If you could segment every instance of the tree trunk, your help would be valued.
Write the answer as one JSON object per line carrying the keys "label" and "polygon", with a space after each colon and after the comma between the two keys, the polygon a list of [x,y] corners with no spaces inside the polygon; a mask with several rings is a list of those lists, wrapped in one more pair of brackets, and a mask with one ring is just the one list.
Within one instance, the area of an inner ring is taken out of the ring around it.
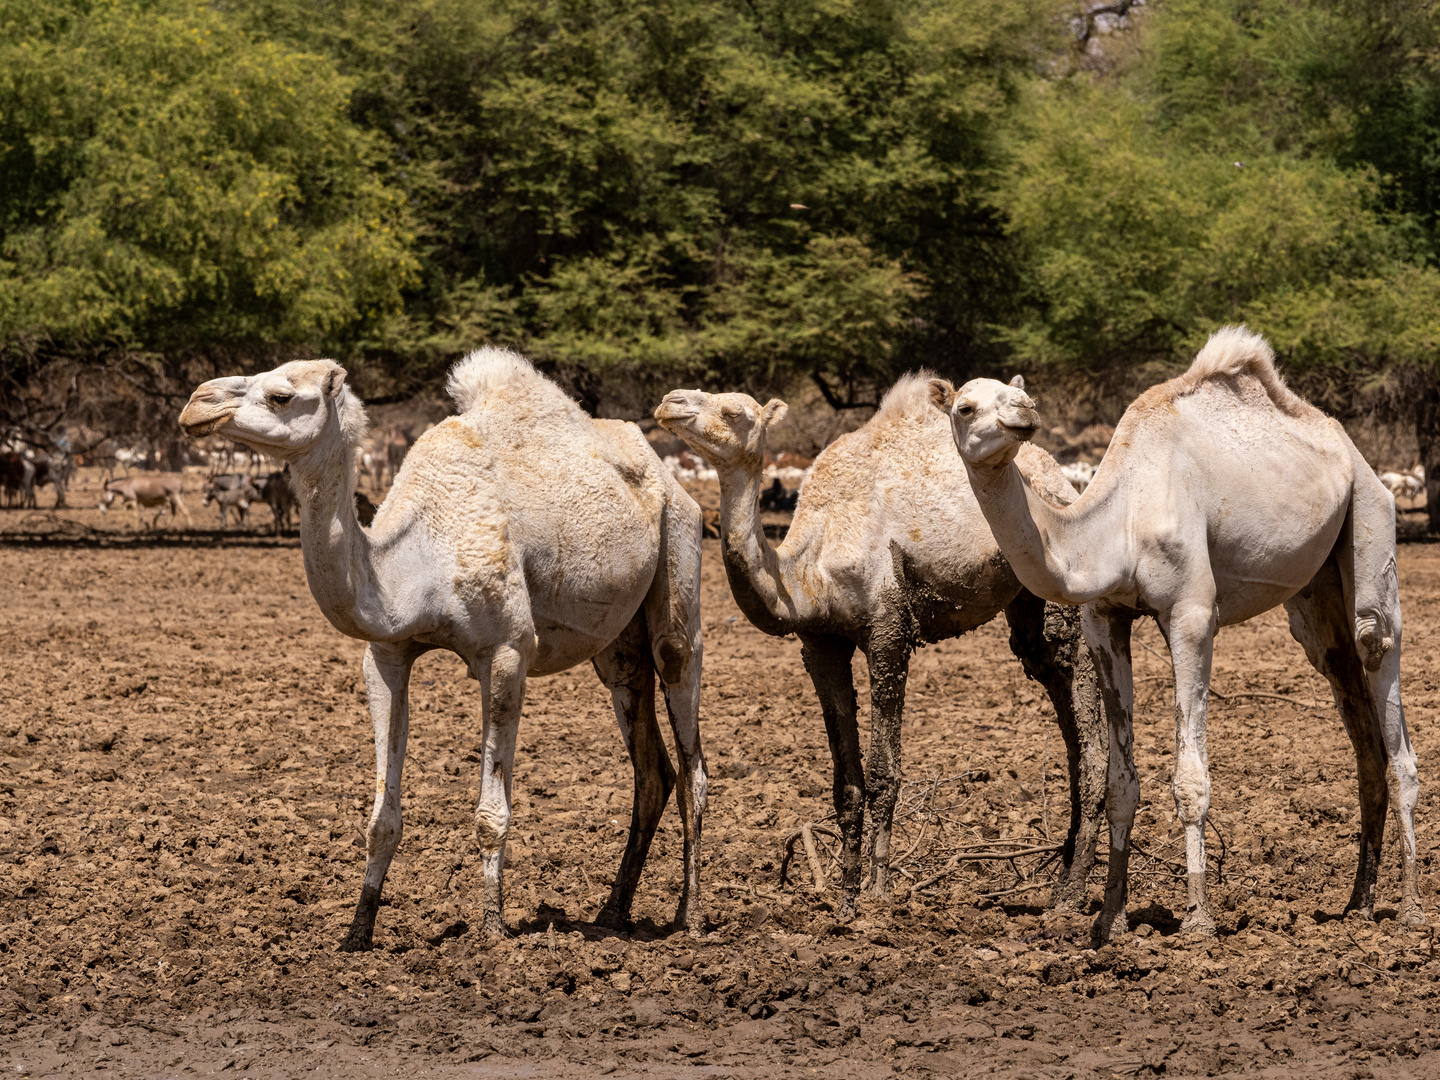
{"label": "tree trunk", "polygon": [[1440,380],[1428,375],[1424,380],[1417,411],[1417,439],[1421,462],[1424,468],[1428,532],[1440,534]]}

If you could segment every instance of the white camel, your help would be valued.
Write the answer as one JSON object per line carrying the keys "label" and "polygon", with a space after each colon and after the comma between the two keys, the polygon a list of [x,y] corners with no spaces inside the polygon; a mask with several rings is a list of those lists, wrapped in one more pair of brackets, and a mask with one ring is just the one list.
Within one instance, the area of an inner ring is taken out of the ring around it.
{"label": "white camel", "polygon": [[[971,631],[1005,610],[1011,627],[1011,649],[1050,695],[1066,742],[1071,778],[1071,822],[1053,898],[1056,908],[1081,908],[1103,820],[1105,737],[1093,667],[1080,635],[1078,611],[1047,606],[1021,586],[1004,561],[951,448],[948,424],[929,406],[927,376],[908,375],[896,383],[866,426],[833,442],[820,456],[802,490],[787,537],[776,549],[766,541],[758,514],[768,427],[787,410],[777,399],[762,407],[746,394],[674,390],[655,411],[658,421],[716,469],[721,489],[721,537],[724,562],[735,602],[758,629],[777,636],[796,633],[822,708],[833,760],[834,804],[842,838],[841,910],[848,915],[860,890],[862,830],[868,806],[873,839],[870,890],[878,896],[886,892],[891,824],[901,779],[901,725],[909,657],[918,646]],[[862,770],[851,660],[857,645],[867,657],[871,681],[871,750]],[[1021,459],[1028,474],[1058,502],[1076,498],[1050,456],[1029,446]]]}
{"label": "white camel", "polygon": [[363,890],[343,950],[369,948],[384,877],[401,837],[400,782],[408,728],[407,687],[414,659],[437,647],[459,654],[482,687],[483,749],[475,824],[483,861],[483,924],[490,933],[504,934],[502,878],[515,745],[527,676],[555,673],[590,659],[611,695],[634,770],[634,804],[627,847],[599,921],[615,927],[627,922],[635,886],[676,776],[655,721],[654,676],[661,677],[678,754],[685,871],[675,921],[695,933],[702,923],[698,851],[708,783],[697,725],[702,655],[699,603],[700,515],[697,506],[669,475],[634,424],[591,419],[521,356],[486,348],[461,360],[450,372],[449,390],[461,412],[418,439],[370,529],[357,522],[354,502],[356,449],[366,433],[364,406],[345,386],[346,370],[330,360],[292,362],[258,376],[215,379],[198,387],[180,418],[192,437],[217,431],[289,462],[300,507],[303,556],[311,591],[328,620],[343,633],[369,642],[363,669],[375,734],[377,773]]}
{"label": "white camel", "polygon": [[1388,798],[1401,828],[1402,923],[1423,923],[1415,866],[1414,810],[1418,794],[1417,763],[1404,720],[1400,691],[1401,613],[1398,596],[1393,502],[1340,426],[1284,387],[1264,339],[1241,328],[1227,327],[1214,334],[1186,374],[1149,390],[1128,408],[1093,481],[1082,497],[1067,508],[1027,481],[1014,464],[1040,420],[1019,376],[1009,385],[982,378],[955,389],[943,381],[932,382],[932,399],[951,419],[954,438],[981,507],[1018,578],[1033,592],[1057,602],[1085,604],[1085,628],[1112,720],[1110,782],[1105,806],[1112,825],[1106,901],[1095,930],[1102,940],[1123,930],[1129,836],[1138,797],[1130,728],[1133,696],[1129,642],[1133,619],[1154,614],[1171,650],[1177,707],[1176,750],[1172,787],[1186,843],[1189,908],[1182,929],[1199,935],[1215,933],[1206,902],[1204,828],[1210,800],[1205,713],[1216,630],[1285,603],[1292,633],[1330,685],[1356,753],[1361,805],[1360,854],[1348,909],[1371,916]]}

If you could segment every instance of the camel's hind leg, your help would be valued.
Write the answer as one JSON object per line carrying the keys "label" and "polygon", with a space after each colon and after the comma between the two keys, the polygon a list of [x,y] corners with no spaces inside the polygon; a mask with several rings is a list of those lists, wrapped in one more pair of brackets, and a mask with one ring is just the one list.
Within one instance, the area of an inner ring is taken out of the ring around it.
{"label": "camel's hind leg", "polygon": [[596,920],[601,925],[621,930],[629,923],[631,903],[658,824],[675,782],[675,773],[659,731],[655,709],[655,673],[643,609],[638,611],[618,638],[592,660],[598,676],[611,691],[614,709],[633,766],[634,790],[631,822],[626,846],[608,898]]}
{"label": "camel's hind leg", "polygon": [[1083,910],[1088,878],[1095,861],[1097,843],[1104,818],[1107,744],[1102,705],[1093,657],[1083,641],[1080,609],[1046,602],[1023,589],[1006,608],[1011,647],[1027,674],[1043,684],[1053,705],[1067,752],[1071,808],[1070,821],[1062,856],[1062,870],[1056,878],[1051,905],[1056,912]]}
{"label": "camel's hind leg", "polygon": [[1093,931],[1097,946],[1127,931],[1128,866],[1133,822],[1139,799],[1139,780],[1133,758],[1133,682],[1130,643],[1134,616],[1125,612],[1100,614],[1091,604],[1082,608],[1082,629],[1094,659],[1108,725],[1109,743],[1105,812],[1110,825],[1110,844],[1104,904]]}
{"label": "camel's hind leg", "polygon": [[682,822],[684,879],[675,914],[675,925],[696,936],[703,929],[704,909],[700,887],[700,851],[704,815],[708,800],[708,776],[700,737],[699,714],[703,652],[700,604],[701,519],[698,509],[689,498],[676,499],[669,504],[662,518],[661,562],[644,604],[652,660],[661,679],[679,766],[677,799]]}
{"label": "camel's hind leg", "polygon": [[1384,738],[1354,639],[1340,573],[1336,560],[1332,556],[1304,589],[1286,602],[1291,633],[1304,648],[1309,661],[1327,680],[1355,752],[1361,817],[1357,868],[1351,896],[1345,910],[1361,912],[1367,918],[1373,914],[1374,895],[1384,834],[1387,790]]}
{"label": "camel's hind leg", "polygon": [[857,722],[858,707],[851,665],[856,645],[848,638],[802,632],[799,636],[802,644],[802,658],[816,690],[825,723],[833,767],[833,801],[841,837],[841,898],[839,913],[842,918],[851,918],[860,887],[861,867],[861,846],[865,807],[865,785]]}
{"label": "camel's hind leg", "polygon": [[1355,643],[1365,671],[1365,682],[1377,716],[1385,750],[1388,797],[1399,827],[1402,870],[1402,895],[1399,919],[1407,926],[1425,922],[1418,892],[1414,814],[1418,798],[1418,761],[1407,731],[1401,697],[1400,676],[1402,621],[1398,590],[1393,499],[1356,453],[1356,477],[1351,499],[1351,511],[1335,553],[1351,611]]}
{"label": "camel's hind leg", "polygon": [[374,803],[367,831],[367,853],[364,883],[351,927],[340,948],[346,952],[370,950],[383,882],[402,834],[400,784],[408,732],[408,681],[416,654],[403,647],[372,642],[365,652],[363,668],[375,739],[376,775]]}

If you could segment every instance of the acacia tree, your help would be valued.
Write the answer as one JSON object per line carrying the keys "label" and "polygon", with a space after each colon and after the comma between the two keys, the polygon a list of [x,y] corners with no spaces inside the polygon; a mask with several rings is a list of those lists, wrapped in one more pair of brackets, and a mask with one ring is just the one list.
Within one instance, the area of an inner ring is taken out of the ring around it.
{"label": "acacia tree", "polygon": [[[1245,322],[1268,336],[1291,377],[1312,397],[1345,416],[1377,386],[1430,385],[1440,333],[1440,276],[1434,268],[1433,208],[1427,210],[1429,154],[1402,154],[1406,142],[1375,131],[1405,128],[1411,149],[1431,145],[1423,125],[1409,126],[1399,119],[1440,100],[1429,88],[1430,59],[1394,41],[1395,25],[1380,14],[1341,3],[1171,1],[1144,14],[1101,75],[1086,67],[1035,84],[1017,129],[1012,172],[995,194],[1025,252],[1028,315],[1006,333],[1019,357],[1131,388],[1185,365],[1209,332],[1225,322]],[[1418,408],[1422,453],[1431,480],[1431,528],[1440,527],[1440,407]],[[1412,45],[1434,15],[1399,20]],[[1400,166],[1411,169],[1405,180],[1379,170]]]}
{"label": "acacia tree", "polygon": [[314,3],[309,0],[234,0],[237,9],[264,33],[333,55],[357,84],[351,114],[390,144],[385,176],[411,194],[419,219],[420,282],[407,295],[407,319],[367,342],[398,388],[432,379],[445,359],[480,340],[512,342],[538,358],[623,383],[701,380],[751,386],[813,376],[839,398],[922,362],[959,374],[999,356],[992,329],[1014,300],[1014,248],[988,195],[999,161],[999,133],[1024,83],[1063,27],[1058,0],[836,4],[807,0],[444,0]]}
{"label": "acacia tree", "polygon": [[72,381],[55,377],[61,363],[79,380],[83,369],[101,368],[141,394],[177,395],[201,369],[245,363],[346,341],[393,316],[416,269],[403,195],[375,173],[376,141],[348,117],[350,84],[327,59],[256,37],[210,6],[183,0],[0,0],[0,405],[13,416],[57,418],[38,408]]}

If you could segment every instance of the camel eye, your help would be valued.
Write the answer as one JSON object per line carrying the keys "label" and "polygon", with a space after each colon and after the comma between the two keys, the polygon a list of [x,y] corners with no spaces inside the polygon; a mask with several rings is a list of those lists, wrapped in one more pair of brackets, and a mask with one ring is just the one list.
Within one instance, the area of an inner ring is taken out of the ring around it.
{"label": "camel eye", "polygon": [[294,393],[276,392],[268,395],[268,399],[271,405],[275,407],[283,407],[289,404],[293,399]]}
{"label": "camel eye", "polygon": [[973,413],[973,407],[966,404],[962,404],[956,407],[957,414],[963,416],[967,416]]}

